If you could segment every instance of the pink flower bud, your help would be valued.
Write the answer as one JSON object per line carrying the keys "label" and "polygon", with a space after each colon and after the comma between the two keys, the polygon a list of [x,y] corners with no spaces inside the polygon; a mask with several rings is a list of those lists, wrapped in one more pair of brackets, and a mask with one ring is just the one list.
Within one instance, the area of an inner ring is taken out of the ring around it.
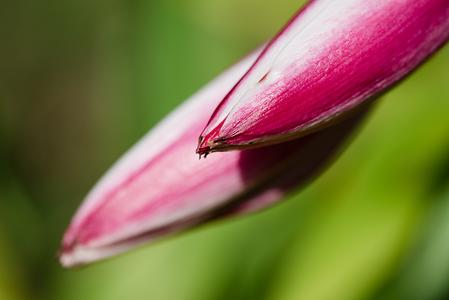
{"label": "pink flower bud", "polygon": [[61,263],[67,267],[89,263],[115,255],[137,246],[211,220],[230,215],[243,214],[258,210],[270,205],[281,199],[285,193],[314,176],[333,155],[358,122],[363,114],[359,114],[336,126],[291,142],[265,148],[238,152],[219,153],[205,160],[198,160],[195,150],[198,135],[215,107],[255,60],[256,55],[252,55],[225,73],[203,89],[170,115],[148,134],[112,168],[91,192],[74,217],[64,237],[60,257]]}

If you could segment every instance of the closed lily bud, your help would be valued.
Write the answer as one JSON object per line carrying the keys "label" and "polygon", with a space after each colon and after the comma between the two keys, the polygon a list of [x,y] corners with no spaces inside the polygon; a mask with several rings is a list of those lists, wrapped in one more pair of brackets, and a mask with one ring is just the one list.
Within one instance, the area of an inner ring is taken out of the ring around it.
{"label": "closed lily bud", "polygon": [[201,135],[197,152],[201,154],[217,151],[248,148],[280,143],[303,136],[335,123],[350,111],[380,95],[413,71],[449,39],[449,0],[312,0],[298,13],[266,47],[249,70],[219,104]]}
{"label": "closed lily bud", "polygon": [[335,126],[289,143],[251,150],[219,153],[207,159],[199,160],[195,152],[198,136],[216,106],[248,69],[256,58],[255,53],[227,71],[182,105],[151,131],[111,169],[90,193],[76,214],[64,236],[60,257],[61,264],[68,267],[90,263],[118,254],[137,246],[200,224],[227,216],[249,213],[266,207],[278,201],[290,190],[310,179],[332,158],[363,116],[364,112],[358,113]]}

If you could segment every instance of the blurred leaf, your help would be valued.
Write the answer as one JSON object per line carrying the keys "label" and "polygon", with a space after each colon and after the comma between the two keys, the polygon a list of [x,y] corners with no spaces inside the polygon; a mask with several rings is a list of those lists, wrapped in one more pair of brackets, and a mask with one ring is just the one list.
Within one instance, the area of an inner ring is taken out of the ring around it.
{"label": "blurred leaf", "polygon": [[17,300],[26,299],[25,294],[27,293],[23,290],[27,287],[22,280],[21,275],[21,270],[16,262],[17,257],[7,248],[8,240],[4,239],[2,232],[0,230],[0,299]]}
{"label": "blurred leaf", "polygon": [[409,256],[404,260],[399,272],[395,274],[382,291],[373,299],[410,300],[431,300],[444,299],[449,291],[447,284],[449,280],[449,194],[447,191],[443,198],[434,204],[426,217],[426,222],[421,231],[418,239]]}

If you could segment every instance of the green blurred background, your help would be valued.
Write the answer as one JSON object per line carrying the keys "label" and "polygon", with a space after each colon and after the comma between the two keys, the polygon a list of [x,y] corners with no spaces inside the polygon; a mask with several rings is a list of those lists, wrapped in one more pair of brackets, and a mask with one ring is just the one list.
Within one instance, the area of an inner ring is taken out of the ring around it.
{"label": "green blurred background", "polygon": [[284,0],[169,0],[159,1],[91,0],[2,1],[0,15],[0,300],[42,299],[73,300],[83,299],[241,300],[262,299],[266,300],[449,299],[449,47],[443,49],[416,73],[380,101],[347,151],[323,176],[276,208],[248,217],[216,223],[88,268],[77,270],[64,270],[57,264],[56,253],[60,238],[71,216],[90,187],[117,158],[170,110],[229,65],[271,36],[304,1]]}

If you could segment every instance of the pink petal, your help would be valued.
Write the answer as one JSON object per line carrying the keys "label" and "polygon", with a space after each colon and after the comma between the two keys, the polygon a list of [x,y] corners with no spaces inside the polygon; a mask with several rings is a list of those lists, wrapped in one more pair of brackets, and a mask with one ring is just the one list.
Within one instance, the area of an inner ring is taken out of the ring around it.
{"label": "pink petal", "polygon": [[326,126],[362,103],[372,99],[405,77],[449,39],[449,0],[315,0],[308,3],[268,45],[252,67],[218,106],[208,124],[201,135],[198,153],[206,154],[210,152],[252,147],[281,142],[299,137]]}
{"label": "pink petal", "polygon": [[194,151],[199,133],[218,103],[249,67],[257,57],[253,54],[212,82],[175,111],[145,137],[118,162],[93,189],[73,219],[64,237],[60,260],[65,267],[89,263],[120,253],[141,244],[219,217],[250,212],[261,209],[281,199],[288,190],[309,179],[329,160],[354,127],[360,114],[339,125],[306,138],[284,144],[261,149],[238,152],[221,153],[200,161]]}

